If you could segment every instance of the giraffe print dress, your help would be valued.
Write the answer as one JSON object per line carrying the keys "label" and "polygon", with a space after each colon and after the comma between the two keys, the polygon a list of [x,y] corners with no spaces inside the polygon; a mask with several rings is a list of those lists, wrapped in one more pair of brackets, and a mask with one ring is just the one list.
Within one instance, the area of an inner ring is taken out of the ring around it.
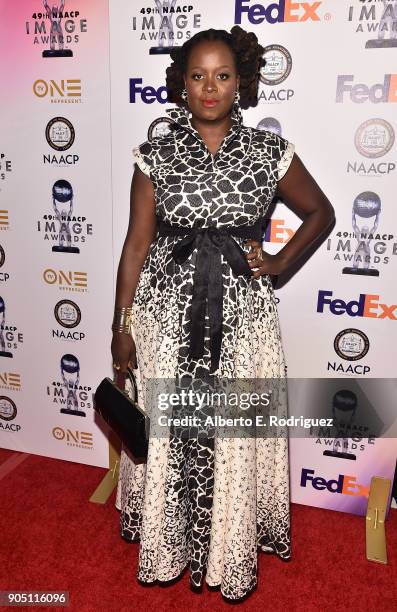
{"label": "giraffe print dress", "polygon": [[[191,584],[199,588],[204,582],[218,587],[225,597],[235,600],[242,598],[257,585],[257,551],[272,553],[284,560],[290,559],[288,436],[268,438],[216,437],[209,443],[197,438],[181,439],[171,436],[150,436],[147,463],[136,463],[124,447],[121,452],[120,469],[115,505],[120,512],[120,533],[126,541],[139,541],[138,579],[146,583],[173,580],[188,567]],[[137,165],[154,183],[157,216],[172,224],[187,227],[202,227],[252,224],[265,215],[274,196],[278,181],[287,171],[294,154],[294,145],[276,134],[244,126],[240,109],[234,106],[231,127],[215,156],[211,155],[186,113],[177,107],[167,110],[172,127],[168,134],[145,142],[134,150]],[[208,371],[210,360],[207,311],[203,356],[197,359],[188,358],[189,332],[196,251],[182,264],[177,264],[170,253],[181,236],[158,236],[150,248],[139,278],[133,303],[134,319],[132,332],[136,343],[138,367],[135,371],[141,407],[150,412],[145,402],[145,380],[187,376],[198,377]],[[223,304],[222,346],[217,375],[225,379],[285,379],[286,369],[274,291],[268,274],[255,279],[235,275],[222,254]],[[251,249],[237,236],[236,241],[245,253]]]}

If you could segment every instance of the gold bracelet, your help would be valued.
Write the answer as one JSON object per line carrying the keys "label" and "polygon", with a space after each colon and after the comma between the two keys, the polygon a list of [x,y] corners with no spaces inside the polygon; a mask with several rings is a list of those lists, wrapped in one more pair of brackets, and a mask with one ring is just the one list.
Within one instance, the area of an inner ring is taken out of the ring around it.
{"label": "gold bracelet", "polygon": [[129,334],[133,318],[133,311],[132,307],[123,307],[121,308],[115,308],[113,321],[112,326],[112,332],[119,332]]}

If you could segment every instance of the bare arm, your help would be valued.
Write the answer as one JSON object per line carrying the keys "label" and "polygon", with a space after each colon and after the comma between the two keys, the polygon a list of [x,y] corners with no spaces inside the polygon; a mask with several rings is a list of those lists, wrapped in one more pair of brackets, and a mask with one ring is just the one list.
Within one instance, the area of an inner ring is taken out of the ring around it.
{"label": "bare arm", "polygon": [[121,255],[117,274],[115,307],[130,307],[133,301],[141,270],[146,258],[151,244],[154,240],[156,232],[155,202],[153,185],[151,181],[140,169],[136,168],[132,178],[130,194],[130,215],[128,228]]}
{"label": "bare arm", "polygon": [[[265,273],[277,275],[282,273],[299,259],[304,252],[321,236],[334,220],[334,210],[330,202],[297,155],[295,153],[289,168],[285,175],[278,183],[277,194],[294,213],[303,218],[303,222],[293,236],[277,255],[264,254],[263,265],[252,275],[256,278]],[[254,260],[249,266],[258,268],[258,263]]]}

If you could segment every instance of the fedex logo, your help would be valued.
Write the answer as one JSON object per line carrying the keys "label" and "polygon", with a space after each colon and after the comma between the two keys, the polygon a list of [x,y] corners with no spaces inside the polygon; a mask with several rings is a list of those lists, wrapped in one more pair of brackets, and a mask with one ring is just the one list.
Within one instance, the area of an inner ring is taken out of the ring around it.
{"label": "fedex logo", "polygon": [[162,104],[168,103],[167,86],[162,86],[157,89],[151,86],[142,87],[143,80],[140,78],[129,78],[129,99],[130,103],[136,103],[139,97],[143,103],[147,104],[151,104],[155,102]]}
{"label": "fedex logo", "polygon": [[295,232],[292,229],[285,226],[285,221],[282,219],[271,219],[268,224],[266,228],[264,239],[266,242],[277,243],[287,243],[291,239]]}
{"label": "fedex logo", "polygon": [[249,0],[235,0],[235,13],[234,24],[241,24],[243,19],[243,14],[246,13],[248,20],[251,24],[258,25],[266,21],[271,24],[279,22],[291,22],[320,21],[317,11],[322,2],[321,1],[311,2],[296,2],[292,0],[276,0],[265,4],[254,3]]}
{"label": "fedex logo", "polygon": [[369,488],[356,482],[356,476],[338,474],[338,479],[325,480],[327,479],[318,476],[314,478],[314,470],[302,468],[300,486],[305,487],[309,481],[313,488],[319,491],[326,490],[331,493],[337,493],[347,495],[369,497]]}
{"label": "fedex logo", "polygon": [[378,103],[397,102],[397,74],[384,74],[383,83],[377,83],[371,86],[361,83],[353,84],[354,79],[354,75],[338,75],[337,79],[336,102],[340,103],[344,102],[345,93],[347,94],[352,102],[357,103],[363,103],[367,101],[374,103]]}
{"label": "fedex logo", "polygon": [[346,302],[340,299],[331,299],[333,292],[321,290],[318,293],[317,312],[323,313],[325,307],[329,307],[330,312],[335,315],[339,315],[346,314],[352,317],[368,317],[373,318],[397,320],[396,312],[397,310],[397,304],[387,305],[379,302],[379,296],[375,294],[360,294],[359,299]]}

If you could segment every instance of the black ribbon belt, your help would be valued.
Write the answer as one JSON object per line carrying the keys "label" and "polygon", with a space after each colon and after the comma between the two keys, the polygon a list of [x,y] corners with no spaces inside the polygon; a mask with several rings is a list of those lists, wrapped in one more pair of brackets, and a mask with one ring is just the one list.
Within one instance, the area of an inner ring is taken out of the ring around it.
{"label": "black ribbon belt", "polygon": [[250,238],[262,242],[262,233],[263,219],[259,219],[254,225],[210,227],[186,227],[172,225],[158,218],[158,236],[164,236],[185,235],[173,248],[172,255],[177,264],[183,264],[196,248],[197,250],[191,312],[189,357],[197,359],[203,356],[204,352],[205,318],[206,306],[208,302],[208,310],[210,333],[211,373],[218,368],[221,351],[223,311],[223,293],[222,262],[221,255],[222,253],[236,275],[252,276],[252,271],[246,258],[246,253],[231,236]]}

